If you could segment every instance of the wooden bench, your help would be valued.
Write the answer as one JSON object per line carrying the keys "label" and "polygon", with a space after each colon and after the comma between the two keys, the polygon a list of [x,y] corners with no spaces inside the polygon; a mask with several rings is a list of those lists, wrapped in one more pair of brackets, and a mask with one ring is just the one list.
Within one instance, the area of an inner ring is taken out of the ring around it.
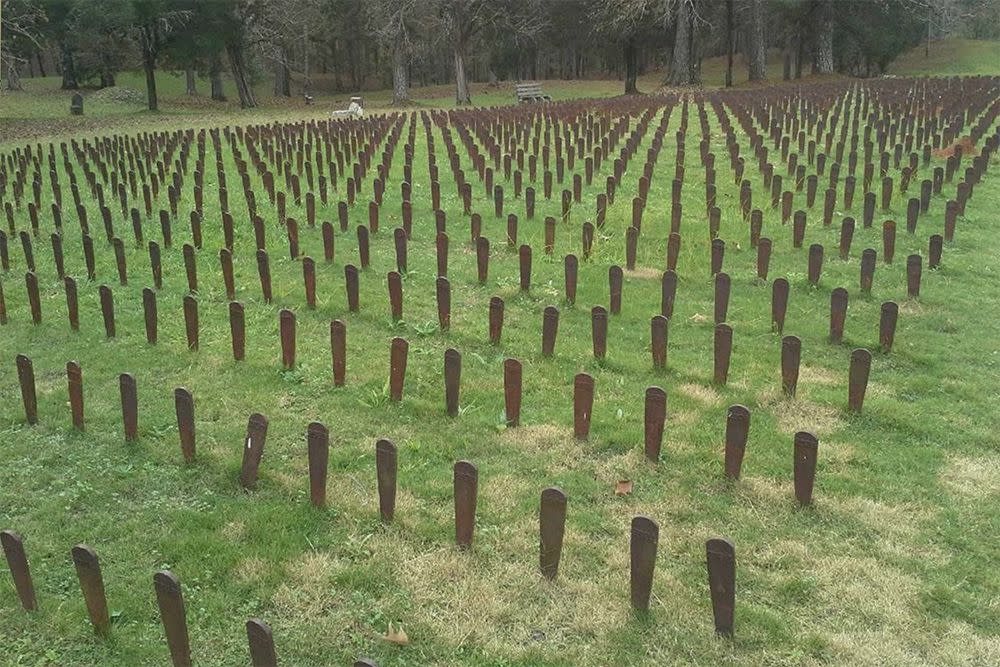
{"label": "wooden bench", "polygon": [[543,92],[540,83],[535,82],[515,83],[515,89],[517,97],[519,103],[530,102],[540,102],[551,101],[551,96]]}

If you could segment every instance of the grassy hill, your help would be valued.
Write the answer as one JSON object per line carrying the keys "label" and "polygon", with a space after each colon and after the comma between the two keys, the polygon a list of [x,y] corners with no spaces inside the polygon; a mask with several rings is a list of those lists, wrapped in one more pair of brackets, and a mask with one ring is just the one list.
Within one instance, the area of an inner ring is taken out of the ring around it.
{"label": "grassy hill", "polygon": [[939,76],[962,75],[1000,75],[1000,41],[987,41],[956,39],[948,39],[931,42],[928,49],[922,44],[899,57],[889,68],[889,74],[899,76]]}

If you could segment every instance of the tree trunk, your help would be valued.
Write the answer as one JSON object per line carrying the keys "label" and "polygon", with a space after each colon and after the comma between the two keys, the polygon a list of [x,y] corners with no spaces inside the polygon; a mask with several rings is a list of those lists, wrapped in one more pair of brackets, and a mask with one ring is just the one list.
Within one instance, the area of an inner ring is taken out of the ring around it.
{"label": "tree trunk", "polygon": [[214,55],[210,63],[209,74],[211,89],[211,99],[215,101],[225,101],[226,99],[223,88],[223,83],[221,75],[221,63],[218,55]]}
{"label": "tree trunk", "polygon": [[766,48],[764,28],[764,15],[765,11],[764,0],[750,0],[749,11],[748,40],[747,51],[748,77],[750,81],[760,81],[766,79]]}
{"label": "tree trunk", "polygon": [[698,4],[699,0],[687,0],[690,4],[691,8],[688,14],[689,56],[688,55],[689,67],[689,71],[688,80],[691,85],[701,84],[702,45],[697,29]]}
{"label": "tree trunk", "polygon": [[931,39],[931,28],[932,8],[929,2],[927,9],[926,30],[925,51],[925,58],[929,58],[929,47]]}
{"label": "tree trunk", "polygon": [[392,74],[393,82],[393,91],[392,106],[398,106],[408,105],[410,101],[409,90],[408,56],[406,46],[398,40],[393,46],[392,50],[393,62]]}
{"label": "tree trunk", "polygon": [[796,80],[801,79],[802,73],[802,69],[805,53],[805,41],[800,27],[795,37],[795,49],[796,47],[794,70],[794,77]]}
{"label": "tree trunk", "polygon": [[464,51],[461,45],[456,45],[454,52],[454,64],[456,84],[456,103],[459,105],[471,104],[471,99],[468,82],[466,77]]}
{"label": "tree trunk", "polygon": [[39,73],[42,78],[46,77],[46,72],[43,59],[42,51],[40,49],[35,51],[36,60]]}
{"label": "tree trunk", "polygon": [[278,96],[290,97],[290,74],[286,58],[286,52],[284,48],[280,48],[275,63],[273,94],[277,97]]}
{"label": "tree trunk", "polygon": [[155,61],[147,54],[144,58],[144,67],[146,80],[148,107],[150,111],[158,111],[158,102],[156,86],[155,69]]}
{"label": "tree trunk", "polygon": [[639,94],[636,83],[637,75],[637,50],[634,38],[630,37],[624,42],[623,54],[625,65],[625,84],[624,95],[632,95]]}
{"label": "tree trunk", "polygon": [[687,85],[691,83],[691,23],[690,18],[691,8],[688,0],[681,0],[677,9],[675,38],[670,70],[667,81],[667,85]]}
{"label": "tree trunk", "polygon": [[303,79],[304,95],[312,95],[312,82],[310,62],[310,48],[308,35],[304,34],[302,40],[303,38]]}
{"label": "tree trunk", "polygon": [[818,0],[816,15],[814,42],[815,46],[813,72],[817,74],[831,74],[834,70],[833,40],[834,34],[834,9],[832,0]]}
{"label": "tree trunk", "polygon": [[349,40],[347,45],[349,70],[351,77],[352,90],[358,91],[361,87],[360,78],[360,69],[358,59],[358,44],[357,40]]}
{"label": "tree trunk", "polygon": [[242,44],[236,43],[227,43],[226,48],[229,59],[234,80],[240,101],[241,108],[253,108],[257,106],[252,89],[248,82],[243,54],[243,49]]}
{"label": "tree trunk", "polygon": [[727,59],[727,66],[725,80],[725,87],[733,87],[733,67],[735,42],[734,11],[734,4],[735,0],[726,0],[726,37]]}
{"label": "tree trunk", "polygon": [[196,74],[193,68],[188,68],[185,70],[186,90],[186,95],[197,95],[196,82]]}
{"label": "tree trunk", "polygon": [[16,60],[13,56],[6,59],[6,76],[5,89],[9,91],[19,91],[23,89]]}
{"label": "tree trunk", "polygon": [[61,58],[62,80],[61,90],[76,90],[79,88],[76,76],[75,65],[71,48],[64,42],[59,45]]}

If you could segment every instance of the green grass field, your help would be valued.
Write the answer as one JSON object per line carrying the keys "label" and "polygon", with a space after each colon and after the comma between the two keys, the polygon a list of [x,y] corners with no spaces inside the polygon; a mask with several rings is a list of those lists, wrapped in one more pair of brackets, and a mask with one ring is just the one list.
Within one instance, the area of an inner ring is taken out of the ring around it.
{"label": "green grass field", "polygon": [[[553,257],[542,254],[544,215],[559,215],[559,185],[527,221],[523,198],[506,202],[521,219],[519,241],[535,248],[531,290],[518,289],[518,261],[464,150],[458,146],[492,250],[488,282],[477,284],[475,255],[437,126],[434,137],[451,242],[452,325],[445,333],[437,325],[433,225],[425,132],[417,120],[413,181],[414,224],[402,322],[390,319],[385,274],[396,267],[391,235],[400,218],[404,134],[392,166],[369,269],[361,273],[361,312],[347,312],[343,266],[358,263],[355,233],[337,233],[335,260],[324,264],[322,239],[290,202],[290,215],[300,220],[302,253],[317,259],[318,307],[306,309],[300,261],[290,261],[274,209],[256,182],[274,280],[273,304],[261,300],[250,222],[237,216],[235,251],[236,298],[247,306],[247,359],[233,362],[218,250],[223,244],[215,169],[206,169],[204,247],[198,254],[200,350],[187,350],[181,301],[187,290],[181,251],[193,198],[187,180],[171,250],[164,251],[159,344],[145,343],[141,290],[151,284],[147,251],[132,242],[127,220],[115,219],[126,246],[129,284],[120,286],[95,201],[86,202],[97,247],[97,281],[87,282],[76,216],[66,217],[66,272],[80,281],[81,328],[73,333],[47,239],[53,224],[46,213],[34,244],[44,323],[30,323],[20,242],[10,238],[11,271],[0,275],[10,320],[0,331],[0,527],[23,534],[41,610],[29,614],[20,609],[10,576],[0,576],[0,663],[14,665],[162,665],[169,660],[152,585],[153,571],[168,568],[182,580],[195,665],[247,665],[245,620],[259,616],[271,625],[282,665],[346,665],[363,654],[386,666],[753,665],[987,665],[1000,663],[1000,588],[993,537],[1000,532],[1000,446],[995,398],[1000,381],[1000,339],[995,335],[1000,286],[995,257],[1000,167],[995,156],[937,270],[926,268],[927,237],[941,232],[946,196],[934,196],[914,235],[905,233],[906,199],[897,194],[870,230],[861,226],[861,188],[850,211],[838,204],[831,227],[822,227],[822,193],[809,213],[804,248],[792,249],[791,230],[770,207],[752,158],[746,164],[773,248],[768,282],[759,280],[717,118],[710,113],[731,296],[728,321],[736,332],[729,383],[712,384],[713,296],[697,115],[690,105],[677,306],[670,325],[668,368],[657,373],[649,360],[649,318],[659,311],[679,108],[674,109],[649,195],[636,271],[626,271],[621,315],[611,316],[607,359],[592,358],[590,307],[608,304],[608,265],[624,264],[625,232],[651,131],[643,139],[580,276],[576,305],[563,301],[563,256],[580,252],[580,230],[611,167],[608,162],[557,233]],[[83,120],[63,117],[66,96],[30,79],[25,97],[0,96],[0,115],[40,138],[318,117],[320,109],[268,107],[249,112],[190,109],[178,81],[164,77],[164,114],[93,104]],[[705,539],[731,538],[737,553],[736,633],[731,641],[714,637],[705,566]],[[639,617],[628,607],[629,521],[642,513],[660,522],[660,541],[651,612]],[[543,487],[560,486],[570,498],[560,578],[550,583],[538,575],[538,500]],[[100,557],[114,626],[109,641],[93,637],[69,552],[80,541],[92,546]],[[770,329],[771,280],[783,276],[792,284],[785,332],[802,338],[802,366],[796,398],[781,395],[780,337]],[[462,458],[480,469],[475,546],[467,553],[454,547],[452,465]],[[310,421],[324,422],[331,434],[327,510],[310,507],[305,434]],[[378,519],[373,445],[387,437],[400,448],[396,521],[386,527]],[[792,492],[792,436],[799,429],[814,432],[820,441],[814,505],[798,508]],[[740,482],[724,479],[722,452],[727,407],[740,402],[751,410],[750,437]],[[268,415],[270,426],[257,490],[246,494],[237,483],[247,419],[253,411]],[[668,411],[661,463],[643,460],[643,391],[654,384],[667,390]],[[195,398],[199,453],[193,465],[181,461],[172,390],[183,385]],[[863,414],[846,411],[848,363],[854,347],[869,347],[875,355]],[[595,377],[596,395],[589,441],[573,440],[572,377],[583,370]],[[524,363],[523,426],[505,429],[501,363],[510,356]],[[14,360],[19,352],[34,359],[41,423],[25,425]],[[138,383],[140,439],[124,443],[117,375],[133,373]],[[71,429],[64,370],[69,359],[83,366],[88,429]],[[463,354],[460,416],[445,415],[442,354],[452,346]],[[410,341],[403,403],[388,401],[389,342],[397,335]],[[331,384],[329,326],[335,317],[348,325],[347,386]],[[296,313],[298,364],[283,371],[277,333],[281,307]],[[841,285],[851,293],[844,341],[828,343],[830,291]],[[888,299],[901,304],[892,354],[877,352],[880,303]],[[540,355],[542,310],[552,304],[561,310],[555,356]],[[550,85],[555,97],[612,96],[619,82]],[[507,301],[503,341],[496,347],[487,341],[487,307],[494,294]],[[920,297],[906,298],[905,259],[912,252],[926,256]],[[871,295],[858,291],[859,254],[870,246],[880,254]],[[118,335],[105,338],[97,293],[101,283],[113,289]],[[827,248],[822,279],[814,288],[806,279],[807,249],[812,242]],[[859,218],[849,261],[837,259],[840,222],[847,215]],[[882,264],[881,221],[899,221],[895,262]],[[371,178],[350,213],[351,228],[366,223]],[[406,630],[410,643],[400,647],[382,639],[391,623]],[[239,188],[232,153],[223,151],[232,199]],[[510,101],[506,91],[475,96],[481,105]],[[336,193],[316,218],[336,222]],[[159,238],[155,215],[145,223],[148,238]],[[633,481],[632,493],[615,495],[617,481]],[[448,104],[450,89],[420,105]],[[26,211],[16,213],[17,229],[30,229]],[[8,149],[25,142],[5,133]]]}

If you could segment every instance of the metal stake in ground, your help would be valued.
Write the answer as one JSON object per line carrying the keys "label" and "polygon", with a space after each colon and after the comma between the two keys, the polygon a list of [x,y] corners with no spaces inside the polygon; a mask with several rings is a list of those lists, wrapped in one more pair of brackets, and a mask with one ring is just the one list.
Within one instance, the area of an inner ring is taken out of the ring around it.
{"label": "metal stake in ground", "polygon": [[632,519],[631,526],[630,553],[630,578],[631,604],[634,611],[641,612],[648,611],[657,552],[659,528],[657,523],[651,518],[644,516],[637,516]]}
{"label": "metal stake in ground", "polygon": [[244,489],[250,490],[256,487],[259,467],[263,453],[268,427],[268,420],[263,414],[255,413],[249,417],[246,437],[244,441],[240,483]]}
{"label": "metal stake in ground", "polygon": [[645,396],[644,423],[644,452],[647,459],[653,462],[659,462],[666,415],[666,408],[667,398],[666,393],[661,387],[651,386],[646,389]]}
{"label": "metal stake in ground", "polygon": [[154,575],[154,587],[156,592],[161,618],[172,660],[173,667],[191,667],[190,647],[186,622],[186,613],[180,583],[177,577],[169,571],[163,569]]}
{"label": "metal stake in ground", "polygon": [[110,634],[110,622],[102,574],[97,554],[92,548],[84,544],[79,544],[73,547],[71,554],[75,566],[83,596],[94,631],[100,636],[106,636]]}
{"label": "metal stake in ground", "polygon": [[504,317],[504,302],[502,298],[495,296],[490,298],[489,311],[489,339],[491,344],[498,345],[500,341],[503,327]]}
{"label": "metal stake in ground", "polygon": [[331,350],[333,379],[335,386],[343,386],[345,383],[346,369],[346,324],[340,320],[332,320],[330,327]]}
{"label": "metal stake in ground", "polygon": [[444,372],[446,407],[446,411],[449,416],[456,417],[459,411],[459,402],[461,367],[461,355],[458,350],[449,347],[444,354]]}
{"label": "metal stake in ground", "polygon": [[156,293],[152,289],[144,288],[142,293],[143,295],[143,305],[146,337],[148,345],[156,345],[158,338],[158,313]]}
{"label": "metal stake in ground", "polygon": [[798,502],[802,505],[807,505],[811,503],[817,458],[818,441],[814,435],[808,432],[800,431],[794,435],[794,455],[793,466],[795,495]]}
{"label": "metal stake in ground", "polygon": [[846,289],[839,287],[834,289],[831,294],[830,319],[830,330],[829,339],[831,343],[838,344],[842,342],[848,304],[848,293]]}
{"label": "metal stake in ground", "polygon": [[865,397],[870,371],[872,357],[868,349],[858,348],[852,351],[849,375],[849,411],[861,413]]}
{"label": "metal stake in ground", "polygon": [[593,354],[596,359],[605,359],[607,347],[608,323],[608,314],[606,309],[601,306],[595,306],[592,310],[591,314],[592,324],[592,336]]}
{"label": "metal stake in ground", "polygon": [[750,412],[745,406],[737,404],[728,408],[725,437],[725,460],[724,464],[725,476],[730,479],[739,479],[747,442],[750,423]]}
{"label": "metal stake in ground", "polygon": [[82,370],[78,362],[71,361],[66,364],[69,400],[71,409],[73,427],[79,430],[84,430],[84,405],[82,375]]}
{"label": "metal stake in ground", "polygon": [[282,366],[286,371],[295,367],[296,355],[296,319],[294,313],[287,309],[282,309],[279,313],[279,329],[282,359]]}
{"label": "metal stake in ground", "polygon": [[515,359],[509,358],[504,360],[504,390],[506,423],[508,427],[519,427],[522,395],[522,363]]}
{"label": "metal stake in ground", "polygon": [[559,310],[553,306],[549,306],[544,309],[543,315],[542,346],[542,356],[553,356],[559,321]]}
{"label": "metal stake in ground", "polygon": [[21,536],[14,532],[5,530],[0,533],[0,540],[14,583],[15,589],[23,607],[27,611],[36,611],[38,607],[32,579]]}
{"label": "metal stake in ground", "polygon": [[676,273],[672,270],[667,270],[663,275],[661,281],[661,315],[669,320],[672,317],[676,298],[676,293],[678,277]]}
{"label": "metal stake in ground", "polygon": [[380,515],[382,522],[389,523],[393,520],[396,500],[397,460],[397,449],[393,442],[386,439],[379,439],[376,444],[376,468]]}
{"label": "metal stake in ground", "polygon": [[175,389],[175,409],[180,439],[181,450],[186,463],[194,462],[196,450],[194,411],[194,403],[192,393],[184,387]]}
{"label": "metal stake in ground", "polygon": [[586,440],[589,436],[594,397],[594,378],[587,373],[579,373],[574,380],[574,437],[579,440]]}
{"label": "metal stake in ground", "polygon": [[772,305],[771,309],[772,329],[780,335],[782,333],[786,314],[790,287],[788,281],[784,278],[778,278],[772,284]]}
{"label": "metal stake in ground", "polygon": [[668,327],[668,318],[662,315],[656,315],[651,320],[651,349],[654,368],[661,370],[665,367],[667,359]]}
{"label": "metal stake in ground", "polygon": [[727,382],[732,348],[733,332],[732,327],[727,324],[719,324],[715,326],[714,335],[714,383],[724,386]]}
{"label": "metal stake in ground", "polygon": [[446,331],[450,329],[451,304],[451,289],[450,282],[445,276],[439,276],[436,280],[436,298],[439,322],[439,326],[442,331]]}
{"label": "metal stake in ground", "polygon": [[782,339],[781,362],[782,388],[784,395],[791,397],[795,396],[797,385],[801,355],[801,340],[795,336],[786,336]]}
{"label": "metal stake in ground", "polygon": [[408,347],[407,340],[397,337],[391,341],[390,360],[390,400],[397,402],[402,401],[403,390],[407,363]]}
{"label": "metal stake in ground", "polygon": [[880,314],[880,329],[879,333],[880,347],[883,353],[889,353],[893,345],[898,316],[898,306],[895,302],[887,301],[882,304]]}
{"label": "metal stake in ground", "polygon": [[540,567],[542,575],[550,580],[554,580],[557,575],[560,561],[564,535],[567,501],[565,493],[557,487],[550,487],[542,490],[539,519],[540,533]]}
{"label": "metal stake in ground", "polygon": [[578,259],[575,255],[569,254],[564,258],[564,272],[565,298],[567,302],[571,304],[575,303],[577,289],[578,273]]}
{"label": "metal stake in ground", "polygon": [[723,272],[715,274],[714,295],[714,321],[716,325],[721,324],[727,321],[731,282],[729,275]]}
{"label": "metal stake in ground", "polygon": [[735,552],[733,544],[724,538],[715,538],[707,541],[706,546],[708,576],[716,633],[721,636],[732,636],[734,624],[735,590]]}
{"label": "metal stake in ground", "polygon": [[246,621],[246,628],[252,667],[277,667],[277,660],[271,628],[260,619],[253,618]]}
{"label": "metal stake in ground", "polygon": [[453,474],[455,514],[455,530],[456,542],[460,548],[467,549],[471,548],[474,533],[478,483],[478,472],[476,468],[470,461],[461,460],[455,463]]}
{"label": "metal stake in ground", "polygon": [[25,355],[19,354],[16,358],[16,364],[23,405],[27,423],[31,425],[37,424],[38,420],[37,407],[37,398],[35,380],[32,360]]}
{"label": "metal stake in ground", "polygon": [[125,442],[135,442],[138,438],[138,426],[137,422],[138,416],[137,393],[136,379],[130,374],[124,373],[119,376],[120,392],[122,411]]}
{"label": "metal stake in ground", "polygon": [[243,360],[245,356],[245,320],[244,307],[242,303],[233,301],[229,304],[230,324],[233,354],[235,361]]}
{"label": "metal stake in ground", "polygon": [[326,502],[327,473],[329,453],[329,436],[327,428],[319,422],[313,422],[308,425],[307,434],[308,465],[310,485],[310,497],[312,505],[319,508],[325,507]]}

